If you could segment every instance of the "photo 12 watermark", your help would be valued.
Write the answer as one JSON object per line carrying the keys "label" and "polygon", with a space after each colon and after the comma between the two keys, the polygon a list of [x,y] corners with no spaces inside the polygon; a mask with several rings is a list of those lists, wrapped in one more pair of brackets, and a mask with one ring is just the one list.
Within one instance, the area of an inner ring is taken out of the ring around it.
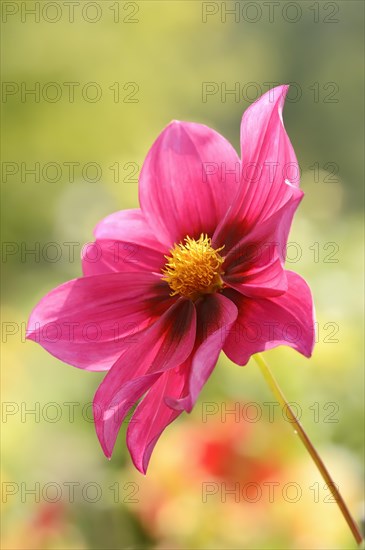
{"label": "photo 12 watermark", "polygon": [[[283,483],[278,481],[264,481],[261,483],[254,481],[250,481],[245,483],[233,482],[203,481],[201,488],[201,501],[205,504],[209,502],[232,503],[256,503],[260,501],[265,501],[268,503],[272,503],[280,501],[294,504],[300,502],[304,496],[310,495],[314,503],[319,503],[319,502],[336,504],[336,500],[332,494],[330,486],[326,484],[315,482],[311,485],[304,486],[295,481]],[[333,484],[337,489],[339,485]]]}
{"label": "photo 12 watermark", "polygon": [[336,2],[316,1],[317,2],[306,1],[302,2],[292,1],[280,1],[276,0],[264,1],[259,0],[253,1],[203,1],[201,4],[201,21],[206,24],[217,22],[224,24],[255,24],[260,22],[293,24],[305,21],[306,22],[330,24],[336,24],[340,23],[340,3]]}
{"label": "photo 12 watermark", "polygon": [[247,422],[253,424],[261,421],[273,423],[280,418],[287,422],[293,423],[293,419],[289,413],[289,406],[298,421],[303,417],[303,411],[307,413],[311,410],[312,419],[314,423],[339,423],[339,412],[340,408],[337,402],[331,401],[324,403],[314,402],[305,406],[305,407],[297,402],[288,402],[287,407],[281,407],[277,401],[267,402],[256,402],[252,401],[244,403],[240,402],[208,401],[201,402],[201,418],[203,423],[219,422],[224,424],[228,422],[240,423]]}
{"label": "photo 12 watermark", "polygon": [[117,24],[136,24],[140,22],[142,3],[137,1],[121,1],[117,0],[111,1],[106,0],[98,1],[75,1],[71,0],[63,1],[46,1],[48,0],[36,1],[29,0],[23,1],[4,1],[1,2],[1,20],[3,24],[15,22],[25,24],[44,23],[48,23],[53,25],[59,23],[71,23],[71,24],[83,22],[94,25],[100,22],[113,22]]}
{"label": "photo 12 watermark", "polygon": [[106,181],[110,181],[114,183],[137,184],[140,170],[140,165],[134,161],[118,162],[120,161],[112,161],[107,164],[95,161],[82,162],[74,160],[66,160],[59,162],[52,160],[47,162],[41,161],[28,162],[24,161],[15,161],[2,161],[1,168],[2,183],[16,184],[14,183],[29,184],[48,183],[52,184],[59,183],[73,183],[81,181],[88,183],[96,183]]}
{"label": "photo 12 watermark", "polygon": [[134,81],[114,82],[104,83],[93,81],[88,82],[68,81],[59,82],[55,81],[44,82],[14,81],[2,81],[1,86],[1,102],[4,104],[17,102],[18,103],[33,103],[37,104],[41,103],[56,104],[63,102],[71,104],[83,102],[90,104],[94,104],[103,101],[109,101],[115,104],[125,103],[126,104],[132,104],[139,103],[140,99],[140,87],[138,83]]}
{"label": "photo 12 watermark", "polygon": [[139,486],[136,482],[130,481],[122,483],[116,482],[104,486],[98,482],[94,481],[83,482],[77,481],[50,481],[44,482],[36,481],[32,483],[23,481],[5,481],[1,483],[2,503],[5,504],[12,502],[24,504],[30,503],[47,503],[66,502],[71,504],[83,502],[88,504],[105,503],[112,502],[116,504],[139,504]]}
{"label": "photo 12 watermark", "polygon": [[[249,104],[255,101],[265,93],[269,92],[268,97],[271,102],[275,101],[273,89],[280,83],[272,82],[265,82],[261,83],[252,81],[244,83],[238,81],[234,82],[220,81],[203,81],[201,84],[201,99],[203,103],[213,102],[228,103],[236,103],[245,102]],[[333,81],[320,82],[316,81],[306,84],[291,81],[287,82],[289,89],[285,99],[289,103],[296,103],[302,100],[311,101],[314,103],[333,104],[338,104],[340,100],[340,87],[338,83]]]}

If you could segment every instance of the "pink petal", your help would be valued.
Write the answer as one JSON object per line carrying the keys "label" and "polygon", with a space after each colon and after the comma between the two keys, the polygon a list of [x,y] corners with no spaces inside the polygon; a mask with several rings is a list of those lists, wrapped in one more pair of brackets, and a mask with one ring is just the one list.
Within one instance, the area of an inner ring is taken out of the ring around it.
{"label": "pink petal", "polygon": [[289,181],[292,186],[299,187],[299,168],[294,151],[283,124],[282,111],[288,86],[279,86],[265,94],[244,112],[241,127],[241,143],[242,165],[248,167],[250,163],[255,163],[261,173],[260,177],[255,181],[256,177],[247,170],[243,169],[242,176],[242,205],[241,216],[253,222],[266,219],[279,209],[290,192],[290,186],[285,181]]}
{"label": "pink petal", "polygon": [[231,271],[229,275],[223,277],[225,284],[246,296],[259,298],[264,297],[281,295],[287,290],[288,286],[286,272],[283,268],[280,260],[278,259],[263,266],[247,268],[243,273]]}
{"label": "pink petal", "polygon": [[170,396],[178,399],[182,394],[185,388],[186,380],[186,371],[180,367],[164,372],[155,383],[137,407],[130,422],[127,432],[127,444],[134,464],[141,473],[145,474],[147,469],[152,452],[160,436],[166,427],[180,415],[182,411],[172,410],[165,402],[165,397]]}
{"label": "pink petal", "polygon": [[112,240],[118,240],[144,246],[161,252],[166,253],[166,247],[161,245],[152,231],[143,214],[140,209],[130,209],[116,212],[108,216],[99,223],[94,230],[94,234],[97,240],[101,239]]}
{"label": "pink petal", "polygon": [[186,363],[184,367],[189,374],[187,387],[185,392],[185,396],[178,399],[169,396],[165,399],[168,405],[178,410],[184,409],[190,413],[198,397],[200,392],[213,370],[216,364],[228,333],[227,328],[236,320],[238,312],[235,304],[220,293],[208,295],[197,307],[197,337],[193,353]]}
{"label": "pink petal", "polygon": [[245,111],[242,119],[241,130],[241,156],[242,170],[240,188],[226,217],[221,223],[218,233],[222,232],[223,228],[243,226],[248,230],[270,217],[289,201],[299,186],[299,166],[294,151],[283,124],[282,111],[288,86],[279,86],[266,93]]}
{"label": "pink petal", "polygon": [[107,370],[123,352],[124,347],[134,342],[138,332],[150,324],[172,305],[175,300],[169,296],[169,287],[158,276],[147,273],[113,273],[105,275],[75,279],[56,288],[46,295],[34,309],[30,317],[27,329],[27,338],[39,343],[54,356],[69,364],[88,370]]}
{"label": "pink petal", "polygon": [[285,258],[285,249],[292,221],[297,208],[303,197],[303,191],[292,187],[290,193],[282,206],[266,220],[250,227],[245,220],[236,219],[231,221],[228,220],[217,229],[212,239],[212,244],[214,248],[218,248],[224,245],[224,249],[222,253],[225,257],[225,262],[224,267],[226,271],[233,262],[235,267],[244,265],[247,254],[251,262],[255,260],[255,264],[262,266],[279,257],[284,264]]}
{"label": "pink petal", "polygon": [[184,408],[190,412],[202,388],[215,366],[224,341],[225,327],[232,323],[237,315],[237,309],[235,305],[222,295],[216,294],[208,296],[201,302],[197,304],[198,322],[198,329],[197,340],[192,355],[178,368],[165,372],[153,386],[137,408],[128,427],[127,438],[128,445],[134,464],[142,473],[146,472],[152,451],[164,429],[179,416]]}
{"label": "pink petal", "polygon": [[239,310],[237,321],[233,324],[224,346],[224,351],[231,360],[240,365],[245,365],[253,354],[282,345],[287,345],[295,349],[307,357],[311,356],[314,345],[315,334],[314,325],[314,308],[310,289],[305,280],[295,273],[287,271],[288,291],[277,297],[252,299],[239,294],[232,290],[225,291],[226,295],[235,302]]}
{"label": "pink petal", "polygon": [[[158,239],[169,247],[183,239],[187,235],[197,238],[202,232],[212,235],[216,226],[228,208],[238,188],[239,180],[239,159],[231,145],[220,135],[206,126],[193,123],[173,121],[159,136],[148,153],[141,172],[139,190],[141,208]],[[236,170],[236,174],[229,174],[227,170]]]}
{"label": "pink petal", "polygon": [[166,261],[162,252],[135,243],[115,240],[99,240],[83,247],[82,262],[83,272],[85,276],[98,275],[105,273],[116,272],[131,272],[144,271],[160,273]]}
{"label": "pink petal", "polygon": [[128,347],[123,355],[113,366],[106,376],[96,392],[94,399],[94,416],[96,429],[99,440],[106,456],[111,456],[118,432],[122,423],[130,408],[159,378],[163,372],[184,362],[191,352],[194,344],[196,329],[196,315],[195,308],[192,302],[181,298],[154,324],[138,335],[138,340],[135,344]]}
{"label": "pink petal", "polygon": [[[260,297],[280,295],[287,290],[287,280],[284,265],[286,253],[286,246],[292,220],[297,207],[301,200],[303,195],[301,191],[293,188],[293,194],[283,206],[269,218],[249,229],[231,227],[225,226],[225,261],[223,266],[225,283],[247,296],[255,296]],[[221,246],[215,235],[213,240],[215,248]],[[222,232],[220,238],[224,237]]]}

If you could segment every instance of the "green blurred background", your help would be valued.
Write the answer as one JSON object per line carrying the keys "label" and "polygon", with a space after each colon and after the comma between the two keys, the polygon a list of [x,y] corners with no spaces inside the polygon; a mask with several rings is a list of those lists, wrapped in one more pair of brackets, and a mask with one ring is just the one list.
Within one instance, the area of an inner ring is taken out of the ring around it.
{"label": "green blurred background", "polygon": [[[206,123],[227,137],[238,150],[240,118],[250,103],[275,83],[292,83],[284,113],[285,123],[302,169],[302,185],[305,195],[291,231],[288,267],[304,275],[313,289],[318,321],[318,341],[311,361],[284,347],[266,354],[289,399],[299,407],[304,425],[327,464],[357,520],[363,517],[363,298],[362,190],[363,186],[364,5],[361,1],[235,2],[162,1],[118,2],[2,2],[2,170],[3,308],[2,417],[3,549],[231,548],[284,549],[348,548],[355,547],[346,525],[300,443],[278,409],[270,416],[271,396],[253,361],[241,369],[222,357],[192,414],[183,416],[166,430],[155,450],[146,478],[134,470],[127,454],[123,426],[112,461],[105,460],[95,434],[89,405],[103,374],[83,372],[61,363],[24,337],[25,324],[32,307],[51,288],[81,274],[79,257],[82,245],[92,239],[92,229],[102,217],[116,210],[138,206],[138,171],[151,142],[172,118]],[[239,484],[240,498],[224,493]],[[203,96],[205,82],[214,93]],[[254,422],[255,410],[263,414]]]}

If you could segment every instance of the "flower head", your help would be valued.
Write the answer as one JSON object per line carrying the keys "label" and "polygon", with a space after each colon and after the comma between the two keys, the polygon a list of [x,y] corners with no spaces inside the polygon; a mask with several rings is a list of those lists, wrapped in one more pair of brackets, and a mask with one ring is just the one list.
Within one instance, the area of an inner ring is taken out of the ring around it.
{"label": "flower head", "polygon": [[314,322],[312,298],[308,285],[299,275],[284,269],[286,243],[293,215],[303,195],[299,188],[297,160],[282,122],[282,109],[288,86],[280,86],[267,93],[245,111],[241,126],[241,161],[232,147],[221,135],[203,125],[175,121],[168,125],[150,149],[142,169],[139,183],[140,209],[117,212],[100,222],[95,231],[96,241],[83,251],[83,277],[62,285],[50,292],[34,309],[29,320],[27,337],[38,342],[53,355],[79,368],[108,371],[94,397],[94,416],[97,434],[105,454],[111,456],[119,429],[131,406],[140,400],[128,428],[127,442],[134,463],[141,472],[145,472],[153,449],[161,433],[183,410],[190,411],[223,350],[232,361],[245,365],[252,354],[283,344],[291,346],[306,356],[310,356],[314,345]]}

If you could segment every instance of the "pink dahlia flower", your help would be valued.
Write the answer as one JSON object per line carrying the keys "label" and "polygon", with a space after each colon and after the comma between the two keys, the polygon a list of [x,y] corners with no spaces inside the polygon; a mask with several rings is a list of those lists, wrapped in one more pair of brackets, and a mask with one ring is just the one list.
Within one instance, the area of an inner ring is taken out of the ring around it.
{"label": "pink dahlia flower", "polygon": [[87,248],[82,259],[84,276],[61,285],[45,296],[35,308],[30,317],[27,336],[59,359],[85,370],[108,370],[94,397],[94,416],[97,434],[105,455],[111,457],[120,426],[133,404],[141,399],[128,426],[127,443],[133,461],[138,470],[145,473],[154,447],[163,430],[183,411],[191,411],[222,350],[236,364],[245,365],[252,354],[284,344],[291,346],[307,357],[311,355],[314,343],[314,316],[310,288],[300,276],[284,269],[286,242],[294,213],[303,195],[299,188],[299,169],[294,151],[283,125],[282,112],[287,86],[280,86],[267,93],[245,111],[241,126],[241,161],[231,145],[218,133],[204,125],[175,121],[166,127],[150,149],[141,172],[139,184],[140,209],[126,210],[111,215],[99,223],[95,230],[96,241]]}

